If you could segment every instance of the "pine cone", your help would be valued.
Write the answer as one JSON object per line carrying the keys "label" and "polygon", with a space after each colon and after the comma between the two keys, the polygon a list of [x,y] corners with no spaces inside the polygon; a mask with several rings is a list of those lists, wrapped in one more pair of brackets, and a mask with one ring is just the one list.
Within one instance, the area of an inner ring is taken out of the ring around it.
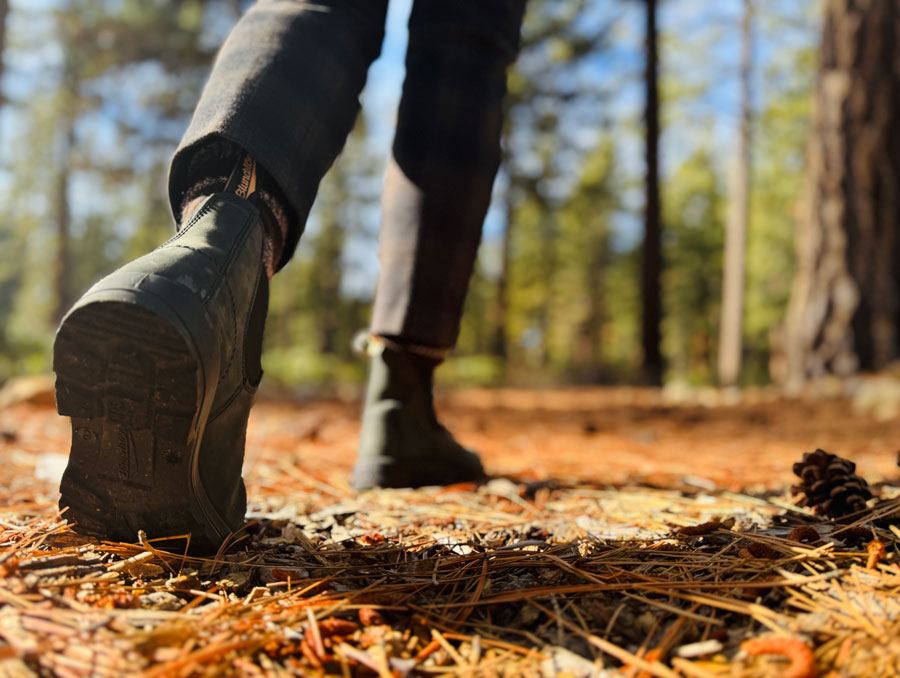
{"label": "pine cone", "polygon": [[855,473],[855,463],[818,449],[813,452],[804,453],[803,461],[793,464],[793,472],[801,479],[801,483],[792,487],[792,492],[802,495],[797,503],[801,506],[811,506],[817,515],[823,515],[833,518],[841,518],[865,509],[867,500],[871,498],[872,494],[866,481]]}

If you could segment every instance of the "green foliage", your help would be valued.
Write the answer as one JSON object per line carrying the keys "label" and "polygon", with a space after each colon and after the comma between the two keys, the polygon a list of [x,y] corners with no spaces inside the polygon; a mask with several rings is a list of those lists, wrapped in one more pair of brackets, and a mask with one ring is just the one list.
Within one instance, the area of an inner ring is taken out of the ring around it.
{"label": "green foliage", "polygon": [[267,385],[279,384],[287,386],[310,385],[322,388],[344,383],[361,381],[364,377],[364,367],[361,361],[346,361],[333,354],[322,354],[307,342],[288,347],[270,348],[264,353],[262,363]]}
{"label": "green foliage", "polygon": [[603,325],[601,337],[602,355],[602,363],[607,366],[608,378],[615,381],[626,381],[633,380],[640,365],[641,355],[640,333],[641,329],[640,304],[640,288],[638,283],[640,275],[640,249],[634,248],[624,252],[612,252],[608,268],[604,277],[604,297],[606,304],[608,321]]}
{"label": "green foliage", "polygon": [[509,335],[519,339],[510,349],[510,358],[534,369],[546,369],[579,381],[594,381],[604,374],[603,343],[604,326],[612,320],[605,308],[610,291],[604,283],[611,258],[609,243],[611,214],[617,206],[616,193],[617,180],[614,145],[606,138],[582,163],[573,191],[560,201],[550,200],[542,194],[540,185],[526,185],[509,218],[515,227],[511,234],[511,252],[506,329]]}
{"label": "green foliage", "polygon": [[663,200],[663,212],[666,229],[664,237],[664,295],[663,346],[670,372],[669,377],[696,383],[708,383],[714,379],[716,343],[720,310],[725,198],[710,153],[700,148],[675,171],[666,187]]}
{"label": "green foliage", "polygon": [[794,229],[799,217],[799,205],[802,194],[803,168],[807,134],[809,130],[816,55],[815,49],[807,48],[782,54],[772,65],[772,71],[787,79],[760,115],[757,123],[750,222],[751,226],[748,236],[747,283],[745,302],[745,381],[759,383],[769,381],[769,359],[787,308],[794,269]]}
{"label": "green foliage", "polygon": [[617,196],[620,187],[617,172],[615,146],[607,136],[591,155],[585,158],[579,180],[569,199],[557,212],[559,227],[557,248],[559,265],[552,286],[558,301],[551,307],[549,344],[555,363],[578,381],[592,381],[599,378],[605,367],[603,357],[603,327],[612,320],[607,308],[609,293],[604,284],[611,257],[609,242],[612,230],[610,222],[611,216],[620,206]]}
{"label": "green foliage", "polygon": [[470,281],[461,322],[460,332],[454,354],[464,356],[473,356],[489,353],[492,347],[495,328],[491,316],[495,299],[496,289],[495,281],[486,273],[482,264],[477,262]]}
{"label": "green foliage", "polygon": [[552,246],[557,225],[550,211],[541,208],[539,195],[526,195],[510,217],[516,221],[511,247],[512,256],[509,277],[507,333],[511,336],[519,338],[519,342],[511,349],[512,355],[528,361],[533,367],[545,367],[548,359],[546,343],[550,306],[552,302],[551,283],[556,262],[556,255]]}
{"label": "green foliage", "polygon": [[495,356],[484,354],[451,356],[436,372],[436,382],[442,385],[455,386],[476,386],[481,387],[494,386],[502,383],[505,367],[500,359]]}

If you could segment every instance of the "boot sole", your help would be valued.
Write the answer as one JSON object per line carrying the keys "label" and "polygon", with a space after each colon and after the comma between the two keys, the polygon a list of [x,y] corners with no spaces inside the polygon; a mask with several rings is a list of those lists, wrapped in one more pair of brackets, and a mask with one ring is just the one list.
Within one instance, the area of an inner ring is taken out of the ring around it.
{"label": "boot sole", "polygon": [[453,460],[443,464],[430,462],[423,460],[398,460],[385,456],[368,457],[357,460],[352,473],[352,484],[355,490],[360,491],[377,488],[415,488],[429,486],[443,486],[466,482],[480,482],[486,480],[486,475],[477,456],[473,452],[468,452],[474,459],[469,457]]}
{"label": "boot sole", "polygon": [[140,529],[151,539],[172,538],[158,545],[184,551],[186,534],[191,534],[191,551],[215,549],[230,530],[208,500],[199,479],[197,452],[210,407],[217,374],[211,375],[180,315],[167,308],[160,296],[141,290],[122,288],[93,293],[68,314],[58,331],[54,347],[58,413],[72,418],[72,445],[68,465],[62,479],[60,506],[76,531],[116,541],[134,542]]}

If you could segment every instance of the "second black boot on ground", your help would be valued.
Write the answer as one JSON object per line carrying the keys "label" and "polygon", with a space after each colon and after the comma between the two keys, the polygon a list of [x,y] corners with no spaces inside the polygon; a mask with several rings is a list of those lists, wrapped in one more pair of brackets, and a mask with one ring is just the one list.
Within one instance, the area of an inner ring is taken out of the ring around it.
{"label": "second black boot on ground", "polygon": [[357,462],[353,472],[353,486],[359,490],[380,487],[400,488],[451,484],[485,479],[485,473],[477,454],[461,446],[438,420],[433,405],[433,373],[436,361],[401,350],[393,350],[374,338],[370,343],[370,368],[363,410]]}

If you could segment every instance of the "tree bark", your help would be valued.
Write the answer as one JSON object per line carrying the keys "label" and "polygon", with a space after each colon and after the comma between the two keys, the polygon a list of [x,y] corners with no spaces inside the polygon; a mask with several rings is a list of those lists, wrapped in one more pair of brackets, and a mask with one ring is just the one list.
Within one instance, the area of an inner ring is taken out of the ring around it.
{"label": "tree bark", "polygon": [[659,126],[658,73],[658,58],[656,12],[656,0],[646,0],[646,74],[645,78],[646,94],[645,123],[646,146],[645,209],[645,229],[642,252],[642,325],[643,371],[645,380],[653,384],[662,384],[663,362],[660,348],[661,340],[661,278],[662,264],[660,202],[658,156]]}
{"label": "tree bark", "polygon": [[[9,13],[9,0],[0,0],[0,77],[2,77],[4,69],[4,59],[6,44],[6,26]],[[0,103],[4,103],[4,98],[2,94],[0,94]]]}
{"label": "tree bark", "polygon": [[[5,71],[6,33],[6,26],[9,13],[9,0],[0,0],[0,82],[2,82],[3,75]],[[4,92],[0,89],[0,106],[4,105],[7,100]],[[1,133],[0,135],[0,142],[4,141]]]}
{"label": "tree bark", "polygon": [[341,352],[338,340],[341,325],[340,321],[342,269],[341,262],[345,239],[344,230],[338,219],[323,224],[323,230],[318,235],[316,242],[314,270],[317,277],[314,285],[317,290],[316,309],[316,328],[318,335],[317,349],[323,354],[333,354]]}
{"label": "tree bark", "polygon": [[497,279],[492,312],[492,325],[491,354],[500,359],[506,359],[508,355],[508,346],[506,334],[506,321],[508,309],[508,280],[511,258],[511,240],[514,223],[514,214],[512,177],[510,175],[510,184],[505,191],[504,206],[506,221],[501,242],[501,256],[500,269]]}
{"label": "tree bark", "polygon": [[785,327],[785,378],[789,388],[828,374],[847,376],[859,370],[879,370],[898,357],[898,322],[900,318],[900,282],[898,256],[900,145],[900,5],[882,0],[828,0],[825,7],[819,77],[814,102],[812,134],[807,156],[805,199],[797,236],[797,269]]}
{"label": "tree bark", "polygon": [[70,254],[70,231],[71,213],[69,199],[69,188],[71,172],[72,156],[76,145],[75,128],[78,88],[78,75],[72,52],[74,47],[67,41],[65,45],[65,60],[60,86],[59,123],[60,137],[57,155],[57,170],[54,200],[54,214],[56,225],[57,246],[54,279],[54,288],[56,304],[53,315],[54,324],[58,324],[74,301],[73,297]]}
{"label": "tree bark", "polygon": [[75,142],[73,116],[68,112],[64,115],[65,127],[61,143],[59,166],[56,181],[55,202],[54,206],[57,236],[57,246],[54,283],[56,304],[53,316],[54,323],[58,324],[73,303],[70,268],[70,228],[71,216],[69,200],[70,161]]}
{"label": "tree bark", "polygon": [[575,361],[580,373],[586,381],[594,381],[600,377],[602,360],[601,340],[605,311],[603,281],[606,270],[607,248],[607,240],[604,234],[592,234],[590,264],[587,271],[587,314],[579,329],[578,342],[575,348]]}
{"label": "tree bark", "polygon": [[728,216],[726,221],[722,300],[718,360],[718,375],[720,385],[727,387],[736,386],[739,382],[742,362],[742,338],[745,277],[746,235],[748,227],[751,161],[751,87],[753,56],[752,25],[753,0],[743,0],[744,12],[742,21],[741,76],[741,110],[738,149],[733,167]]}

